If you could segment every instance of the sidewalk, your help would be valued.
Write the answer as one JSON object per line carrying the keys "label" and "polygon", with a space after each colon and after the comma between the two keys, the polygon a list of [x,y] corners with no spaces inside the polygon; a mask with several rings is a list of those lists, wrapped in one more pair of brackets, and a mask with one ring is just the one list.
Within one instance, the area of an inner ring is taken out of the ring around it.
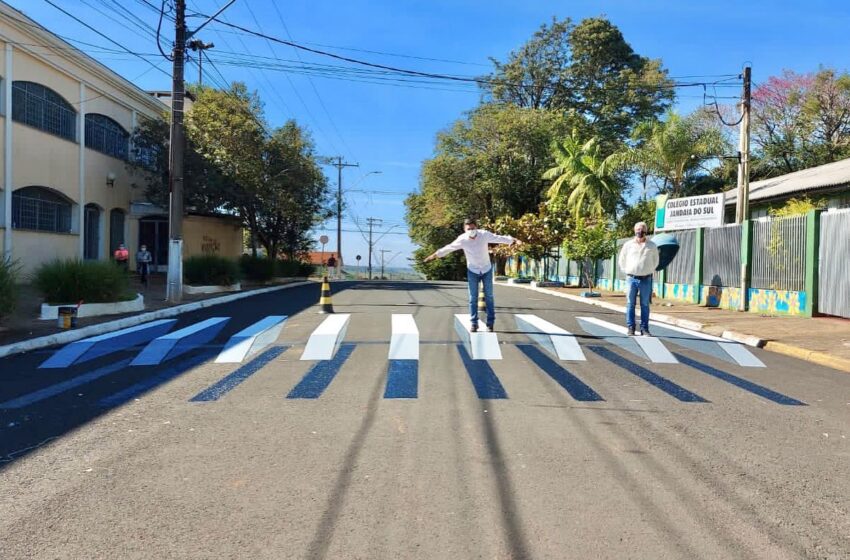
{"label": "sidewalk", "polygon": [[[16,312],[6,320],[0,330],[0,347],[27,340],[67,332],[57,326],[57,320],[38,320],[42,301],[40,296],[32,286],[25,285],[22,289]],[[166,279],[164,274],[153,274],[147,288],[143,287],[134,275],[131,281],[132,291],[145,295],[145,313],[175,306],[166,301]],[[109,322],[139,314],[138,312],[77,319],[77,329],[93,325]],[[226,292],[215,294],[200,294],[192,295],[184,294],[181,304],[187,304],[228,295]],[[248,281],[242,281],[242,293],[278,284],[255,284]],[[291,281],[298,281],[303,279],[291,279]],[[288,282],[281,281],[281,285]]]}
{"label": "sidewalk", "polygon": [[[832,317],[818,317],[810,318],[798,317],[768,316],[747,312],[739,312],[701,306],[694,304],[653,298],[651,310],[652,319],[675,324],[752,345],[837,369],[850,373],[850,320]],[[598,290],[603,296],[596,298],[581,298],[579,294],[587,288],[545,288],[545,290],[571,295],[589,303],[625,307],[625,297],[623,293]]]}

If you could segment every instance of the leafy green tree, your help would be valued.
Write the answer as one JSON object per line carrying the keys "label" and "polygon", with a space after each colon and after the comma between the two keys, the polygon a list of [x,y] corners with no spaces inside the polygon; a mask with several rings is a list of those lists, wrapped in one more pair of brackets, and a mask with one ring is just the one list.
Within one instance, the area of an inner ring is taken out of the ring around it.
{"label": "leafy green tree", "polygon": [[264,154],[265,140],[262,105],[257,94],[249,91],[243,83],[233,83],[228,90],[218,90],[206,87],[195,88],[196,100],[186,119],[186,131],[201,156],[215,165],[227,182],[229,191],[226,209],[237,213],[252,234],[252,252],[256,256],[262,202],[261,192],[264,188],[265,170]]}
{"label": "leafy green tree", "polygon": [[493,60],[495,68],[484,87],[492,100],[498,103],[509,103],[520,107],[539,108],[561,111],[573,118],[578,117],[582,124],[572,123],[586,135],[591,129],[606,154],[614,153],[628,138],[637,124],[654,118],[670,106],[673,99],[672,84],[659,60],[652,60],[635,53],[618,28],[605,18],[588,18],[576,25],[568,18],[561,21],[554,19],[549,25],[545,24],[519,49],[511,54],[505,63]]}
{"label": "leafy green tree", "polygon": [[653,199],[645,199],[638,201],[632,205],[626,208],[616,222],[615,233],[617,238],[623,238],[632,237],[635,224],[642,221],[648,225],[650,234],[653,231],[655,222],[656,201]]}
{"label": "leafy green tree", "polygon": [[616,251],[616,232],[610,228],[604,220],[587,220],[579,218],[563,246],[564,256],[568,259],[584,263],[583,270],[587,286],[592,291],[595,285],[594,266],[598,260],[612,257]]}
{"label": "leafy green tree", "polygon": [[[169,208],[169,124],[164,118],[142,120],[131,136],[132,156],[126,165],[130,173],[144,183],[146,200],[163,208]],[[199,212],[214,212],[227,205],[228,197],[227,182],[214,163],[210,162],[201,156],[193,139],[187,137],[184,159],[184,192],[186,209]]]}
{"label": "leafy green tree", "polygon": [[551,141],[569,130],[567,119],[561,114],[545,110],[525,109],[510,105],[483,105],[438,135],[435,157],[424,161],[419,192],[408,197],[406,218],[412,241],[426,249],[426,255],[454,239],[458,234],[464,218],[472,216],[484,221],[503,215],[517,216],[536,211],[545,198],[548,184],[542,177],[543,172],[554,164],[550,148]]}
{"label": "leafy green tree", "polygon": [[544,172],[543,178],[553,181],[548,191],[548,203],[553,210],[566,209],[577,221],[581,216],[600,217],[613,217],[617,206],[620,202],[623,188],[617,172],[621,165],[618,153],[603,158],[600,145],[595,137],[584,142],[575,131],[570,135],[552,144],[552,150],[557,165]]}
{"label": "leafy green tree", "polygon": [[312,138],[291,119],[282,127],[276,130],[265,144],[264,153],[264,174],[262,186],[258,191],[259,207],[257,214],[257,237],[269,256],[276,258],[282,253],[291,260],[295,260],[298,255],[309,250],[313,243],[310,234],[312,229],[330,216],[328,206],[330,201],[327,180],[318,163]]}
{"label": "leafy green tree", "polygon": [[[503,245],[494,246],[490,251],[497,257],[498,273],[503,274],[506,257],[518,254],[539,262],[547,259],[550,254],[551,249],[558,246],[563,242],[567,232],[568,225],[556,216],[548,213],[545,205],[541,205],[540,211],[536,213],[528,213],[518,218],[507,216],[500,217],[492,224],[492,229],[500,234],[507,234],[523,241],[518,247]],[[545,271],[539,270],[540,274],[545,276]]]}

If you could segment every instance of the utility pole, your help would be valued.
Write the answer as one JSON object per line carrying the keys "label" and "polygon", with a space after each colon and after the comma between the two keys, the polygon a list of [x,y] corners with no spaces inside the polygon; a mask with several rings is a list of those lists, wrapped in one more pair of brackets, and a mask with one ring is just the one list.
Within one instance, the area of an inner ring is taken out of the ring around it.
{"label": "utility pole", "polygon": [[737,187],[738,192],[736,214],[736,223],[740,224],[749,217],[748,213],[749,193],[749,168],[750,134],[751,88],[751,66],[746,66],[743,73],[743,91],[741,105],[742,115],[740,123],[738,176]]}
{"label": "utility pole", "polygon": [[380,250],[381,256],[381,273],[380,278],[384,280],[384,272],[385,258],[384,260],[385,253],[391,252],[390,250],[382,249],[384,250]]}
{"label": "utility pole", "polygon": [[198,81],[199,85],[203,85],[202,63],[203,59],[203,51],[214,48],[214,43],[205,43],[199,39],[193,39],[187,43],[187,47],[198,53],[198,64],[199,68]]}
{"label": "utility pole", "polygon": [[368,279],[371,280],[372,278],[372,261],[373,239],[373,226],[382,224],[382,220],[374,218],[367,218],[367,223],[369,227],[368,254]]}
{"label": "utility pole", "polygon": [[342,170],[346,167],[359,167],[359,163],[352,163],[344,162],[342,156],[335,156],[323,158],[327,163],[336,167],[338,171],[337,209],[337,268],[340,272],[343,262],[341,248],[342,226]]}
{"label": "utility pole", "polygon": [[[740,156],[738,170],[738,191],[736,223],[745,227],[745,223],[749,218],[749,168],[750,134],[751,90],[751,66],[745,66],[743,74],[742,114],[740,125],[740,141],[739,148]],[[739,299],[739,311],[746,311],[749,279],[747,262],[749,254],[746,259],[741,259],[740,277],[741,285],[741,295]],[[748,236],[748,232],[741,232]]]}
{"label": "utility pole", "polygon": [[184,193],[184,162],[185,138],[183,125],[185,88],[184,79],[186,43],[189,39],[233,4],[236,0],[231,0],[194,31],[188,32],[186,26],[186,0],[174,0],[175,18],[175,39],[173,53],[173,74],[169,164],[169,248],[166,299],[172,303],[179,303],[182,299],[183,286],[182,265]]}
{"label": "utility pole", "polygon": [[184,70],[186,41],[185,0],[175,0],[175,42],[173,52],[173,76],[171,116],[169,178],[170,195],[169,204],[170,233],[167,282],[167,300],[172,303],[179,303],[182,299],[182,251],[183,237],[182,230],[184,191],[183,167],[185,142],[183,125],[184,115]]}

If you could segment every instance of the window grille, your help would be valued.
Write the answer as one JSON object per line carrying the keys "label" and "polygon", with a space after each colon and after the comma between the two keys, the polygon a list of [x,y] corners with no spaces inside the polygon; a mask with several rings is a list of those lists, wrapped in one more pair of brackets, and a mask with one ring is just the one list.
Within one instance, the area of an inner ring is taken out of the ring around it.
{"label": "window grille", "polygon": [[72,141],[76,141],[76,112],[70,104],[54,91],[42,85],[30,82],[16,81],[12,87],[12,120],[29,125],[49,133]]}
{"label": "window grille", "polygon": [[12,228],[61,233],[69,233],[71,229],[71,205],[60,196],[38,187],[26,187],[12,193]]}
{"label": "window grille", "polygon": [[125,129],[112,119],[100,114],[91,113],[86,115],[85,136],[85,143],[87,147],[116,158],[124,160],[128,160],[129,142],[129,135]]}

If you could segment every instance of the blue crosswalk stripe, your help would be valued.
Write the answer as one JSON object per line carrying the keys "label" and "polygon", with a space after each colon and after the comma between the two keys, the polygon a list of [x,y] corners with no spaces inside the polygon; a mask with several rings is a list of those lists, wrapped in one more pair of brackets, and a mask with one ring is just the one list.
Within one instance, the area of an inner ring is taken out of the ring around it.
{"label": "blue crosswalk stripe", "polygon": [[330,360],[323,360],[318,362],[309,370],[298,384],[290,392],[287,396],[288,399],[316,399],[324,392],[339,372],[342,367],[354,350],[355,345],[351,344],[342,344],[334,357]]}
{"label": "blue crosswalk stripe", "polygon": [[463,344],[458,344],[457,349],[479,399],[508,399],[507,393],[493,370],[487,362],[483,360],[473,360]]}
{"label": "blue crosswalk stripe", "polygon": [[676,355],[680,362],[709,375],[713,376],[754,394],[762,397],[778,404],[796,406],[808,406],[804,402],[781,394],[772,390],[757,384],[692,359],[680,354]]}
{"label": "blue crosswalk stripe", "polygon": [[601,357],[644,380],[680,401],[684,402],[705,403],[710,402],[702,397],[651,371],[619,355],[607,348],[599,346],[590,346],[589,349]]}
{"label": "blue crosswalk stripe", "polygon": [[193,402],[204,402],[217,400],[246,380],[249,377],[259,371],[270,362],[282,354],[289,347],[283,346],[274,346],[253,359],[213,385],[194,396],[190,401]]}
{"label": "blue crosswalk stripe", "polygon": [[604,399],[595,391],[581,380],[557,363],[535,346],[527,344],[517,344],[517,348],[527,356],[530,360],[568,392],[576,401],[604,401]]}

